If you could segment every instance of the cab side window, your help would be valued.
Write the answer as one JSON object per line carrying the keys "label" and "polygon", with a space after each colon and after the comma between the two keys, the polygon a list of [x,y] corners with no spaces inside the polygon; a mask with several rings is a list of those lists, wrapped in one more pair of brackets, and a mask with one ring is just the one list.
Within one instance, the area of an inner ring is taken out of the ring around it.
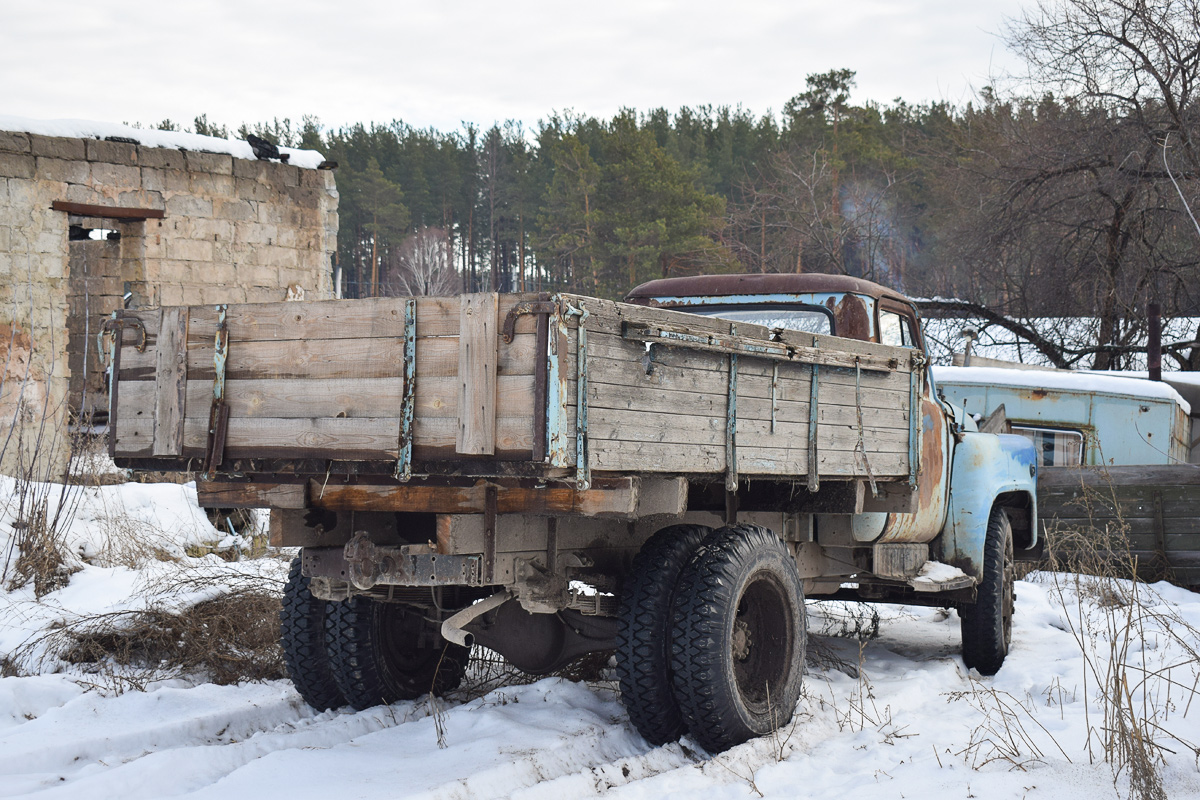
{"label": "cab side window", "polygon": [[915,340],[909,319],[893,312],[882,310],[879,312],[880,334],[880,343],[888,345],[906,347],[915,347]]}

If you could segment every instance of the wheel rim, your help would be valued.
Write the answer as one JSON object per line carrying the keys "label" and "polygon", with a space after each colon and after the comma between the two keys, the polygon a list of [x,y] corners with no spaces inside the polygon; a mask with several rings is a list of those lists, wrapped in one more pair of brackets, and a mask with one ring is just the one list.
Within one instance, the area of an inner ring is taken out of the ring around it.
{"label": "wheel rim", "polygon": [[1004,653],[1008,652],[1011,642],[1013,617],[1015,601],[1015,563],[1011,538],[1006,543],[1003,566],[1001,621]]}
{"label": "wheel rim", "polygon": [[403,674],[418,671],[435,654],[429,648],[420,646],[421,635],[423,631],[424,621],[417,615],[409,612],[401,606],[394,604],[382,604],[378,616],[378,632],[387,663]]}
{"label": "wheel rim", "polygon": [[786,683],[790,671],[795,637],[793,611],[788,603],[786,590],[772,575],[761,573],[750,580],[739,599],[734,620],[730,651],[736,684],[743,703],[758,714],[766,711]]}

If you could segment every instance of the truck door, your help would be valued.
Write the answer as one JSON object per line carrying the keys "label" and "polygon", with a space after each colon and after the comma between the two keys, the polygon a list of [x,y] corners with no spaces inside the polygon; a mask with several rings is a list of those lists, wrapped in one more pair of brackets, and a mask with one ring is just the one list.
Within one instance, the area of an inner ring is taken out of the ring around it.
{"label": "truck door", "polygon": [[[890,515],[878,542],[926,542],[932,540],[942,528],[947,511],[951,443],[949,417],[934,394],[927,364],[924,371],[918,412],[921,416],[920,466],[918,477],[918,500],[916,513]],[[914,311],[905,304],[882,298],[879,304],[879,341],[884,344],[925,349]]]}

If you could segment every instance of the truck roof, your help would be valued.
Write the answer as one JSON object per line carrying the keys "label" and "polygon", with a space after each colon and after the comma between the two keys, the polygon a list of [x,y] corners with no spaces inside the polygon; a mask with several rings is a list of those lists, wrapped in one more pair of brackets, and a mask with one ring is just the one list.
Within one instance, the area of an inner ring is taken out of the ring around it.
{"label": "truck roof", "polygon": [[873,282],[851,276],[810,273],[795,274],[787,273],[754,273],[709,275],[657,279],[637,286],[626,295],[626,302],[649,306],[654,298],[738,295],[833,293],[855,293],[876,298],[888,298],[912,305],[910,301],[900,293]]}

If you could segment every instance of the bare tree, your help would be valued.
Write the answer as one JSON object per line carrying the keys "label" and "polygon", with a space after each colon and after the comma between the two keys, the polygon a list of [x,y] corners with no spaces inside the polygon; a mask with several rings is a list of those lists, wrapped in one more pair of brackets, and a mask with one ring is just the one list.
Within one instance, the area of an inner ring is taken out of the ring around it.
{"label": "bare tree", "polygon": [[460,288],[460,279],[454,267],[448,235],[444,229],[433,227],[424,227],[408,236],[394,252],[386,286],[387,294],[395,296],[445,296],[457,294]]}

